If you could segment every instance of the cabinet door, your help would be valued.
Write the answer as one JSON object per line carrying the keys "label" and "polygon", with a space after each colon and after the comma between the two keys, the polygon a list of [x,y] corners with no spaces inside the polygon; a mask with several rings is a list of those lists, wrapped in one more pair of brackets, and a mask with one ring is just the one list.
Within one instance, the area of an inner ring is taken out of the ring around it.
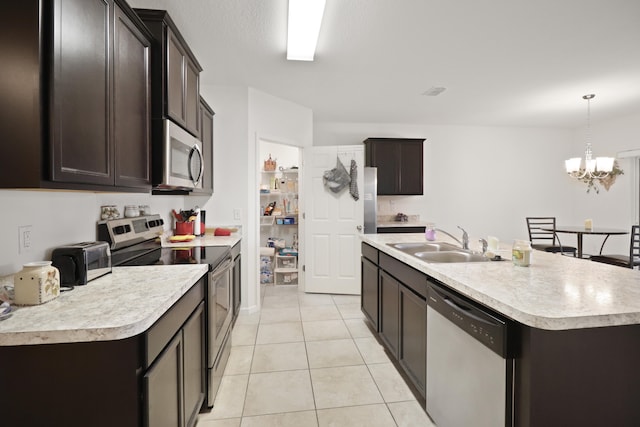
{"label": "cabinet door", "polygon": [[52,90],[51,104],[49,108],[51,116],[50,177],[52,181],[113,185],[111,132],[110,83],[111,54],[109,38],[112,19],[112,0],[56,0],[53,4],[53,45],[51,86]]}
{"label": "cabinet door", "polygon": [[193,190],[194,195],[208,194],[209,195],[213,194],[213,127],[214,113],[202,98],[200,103],[201,125],[200,139],[202,142],[202,151],[204,166],[204,175],[202,181],[202,188]]}
{"label": "cabinet door", "polygon": [[379,278],[380,290],[380,317],[379,322],[380,332],[380,336],[394,357],[398,358],[399,334],[399,294],[400,282],[385,272],[381,270]]}
{"label": "cabinet door", "polygon": [[398,144],[399,160],[398,171],[398,187],[397,194],[402,195],[423,195],[423,141],[403,141]]}
{"label": "cabinet door", "polygon": [[414,384],[421,394],[425,397],[426,369],[426,301],[403,286],[400,286],[400,343],[399,360],[401,365],[408,374]]}
{"label": "cabinet door", "polygon": [[234,311],[234,318],[238,316],[242,298],[241,297],[241,255],[238,255],[235,259],[232,273],[233,283],[233,289]]}
{"label": "cabinet door", "polygon": [[115,185],[128,187],[149,188],[151,184],[151,170],[150,101],[150,42],[120,8],[116,6],[114,21],[114,116],[115,172]]}
{"label": "cabinet door", "polygon": [[377,195],[423,195],[423,139],[417,139],[370,138],[365,140],[366,154],[366,166],[377,167],[377,180],[378,184]]}
{"label": "cabinet door", "polygon": [[398,169],[399,163],[397,148],[397,144],[388,142],[374,142],[367,145],[368,154],[367,158],[370,160],[368,166],[373,166],[377,167],[377,195],[395,195],[398,191],[398,179],[399,173]]}
{"label": "cabinet door", "polygon": [[202,302],[185,324],[183,328],[184,364],[184,403],[185,423],[188,427],[195,425],[200,408],[204,400],[206,392],[205,379],[205,331],[204,302]]}
{"label": "cabinet door", "polygon": [[145,427],[184,427],[183,398],[182,373],[183,365],[182,357],[183,349],[182,336],[179,332],[169,344],[147,372],[144,377],[144,384],[146,400],[145,411]]}
{"label": "cabinet door", "polygon": [[196,136],[199,137],[201,132],[200,121],[199,71],[197,67],[188,57],[185,57],[184,62],[184,76],[185,80],[184,85],[185,121],[185,125],[187,129]]}
{"label": "cabinet door", "polygon": [[377,332],[379,329],[379,319],[378,315],[379,309],[379,298],[378,275],[378,266],[372,262],[362,257],[361,265],[362,271],[361,278],[362,282],[361,295],[361,308],[363,312],[372,323]]}
{"label": "cabinet door", "polygon": [[185,59],[185,55],[179,40],[171,30],[167,28],[167,86],[166,90],[167,96],[167,113],[175,122],[184,126],[186,124],[185,119],[185,112],[184,83],[185,79],[184,72],[185,67],[184,63]]}

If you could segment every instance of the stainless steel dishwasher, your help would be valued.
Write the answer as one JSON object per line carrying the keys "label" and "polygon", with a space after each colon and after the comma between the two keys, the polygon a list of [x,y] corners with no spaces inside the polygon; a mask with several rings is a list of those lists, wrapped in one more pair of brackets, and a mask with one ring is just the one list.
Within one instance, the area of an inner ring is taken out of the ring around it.
{"label": "stainless steel dishwasher", "polygon": [[499,427],[512,425],[512,381],[513,359],[508,356],[508,321],[448,289],[429,282],[427,316],[426,411],[439,427]]}

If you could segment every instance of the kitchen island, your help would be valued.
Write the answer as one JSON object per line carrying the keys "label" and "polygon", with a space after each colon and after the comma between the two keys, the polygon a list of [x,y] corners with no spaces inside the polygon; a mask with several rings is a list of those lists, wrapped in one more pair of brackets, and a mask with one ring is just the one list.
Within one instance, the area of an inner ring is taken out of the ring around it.
{"label": "kitchen island", "polygon": [[[363,309],[376,331],[381,332],[382,316],[376,318],[375,308],[389,307],[388,296],[398,299],[393,292],[380,291],[376,301],[371,299],[372,281],[375,276],[375,264],[364,258],[365,252],[373,254],[369,258],[399,261],[411,274],[401,277],[383,266],[378,266],[378,275],[389,275],[401,285],[398,307],[413,307],[412,317],[404,316],[401,308],[398,313],[397,339],[393,334],[380,334],[381,340],[419,386],[419,381],[429,381],[416,359],[419,354],[424,362],[426,341],[420,346],[407,347],[411,357],[405,357],[404,342],[415,342],[415,338],[403,337],[403,320],[419,318],[426,324],[422,309],[426,310],[426,295],[420,295],[421,280],[438,283],[508,319],[513,332],[510,353],[513,363],[511,422],[506,425],[523,426],[640,426],[640,366],[640,275],[636,271],[534,250],[531,267],[516,267],[510,261],[457,263],[427,263],[387,244],[405,242],[425,242],[422,234],[363,235]],[[409,323],[407,330],[426,331],[426,325],[419,325]],[[509,260],[511,248],[505,246],[498,252]],[[412,297],[405,302],[401,302],[404,294]],[[419,301],[411,306],[409,301]]]}
{"label": "kitchen island", "polygon": [[[195,409],[197,415],[204,391],[204,302],[207,264],[137,267],[114,267],[112,273],[63,293],[56,299],[38,306],[17,307],[10,318],[0,322],[0,386],[2,390],[0,409],[4,425],[55,426],[142,426],[159,407],[151,407],[166,398],[165,405],[183,414],[186,426]],[[11,277],[4,277],[0,285],[11,283]],[[160,389],[150,385],[163,383]],[[180,393],[178,399],[172,392]]]}

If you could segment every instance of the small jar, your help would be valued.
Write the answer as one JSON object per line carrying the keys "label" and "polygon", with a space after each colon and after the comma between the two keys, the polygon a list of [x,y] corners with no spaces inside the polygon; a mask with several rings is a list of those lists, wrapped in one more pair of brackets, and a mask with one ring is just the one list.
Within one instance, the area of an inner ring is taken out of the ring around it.
{"label": "small jar", "polygon": [[120,213],[115,205],[103,205],[105,206],[101,206],[101,219],[106,220],[116,219],[120,217]]}
{"label": "small jar", "polygon": [[512,249],[512,260],[514,265],[519,266],[526,267],[530,266],[532,249],[530,242],[525,240],[515,240]]}
{"label": "small jar", "polygon": [[134,205],[126,205],[125,208],[124,212],[124,216],[128,218],[134,217],[138,217],[140,215],[140,211],[138,206]]}
{"label": "small jar", "polygon": [[436,239],[436,234],[435,225],[433,224],[427,224],[425,228],[425,236],[426,240],[431,241],[435,241]]}
{"label": "small jar", "polygon": [[149,205],[139,205],[139,212],[141,216],[147,215],[151,215],[151,210]]}
{"label": "small jar", "polygon": [[14,302],[18,305],[36,305],[44,303],[59,296],[60,292],[60,277],[58,269],[52,265],[52,261],[38,261],[24,264],[22,270],[14,275]]}

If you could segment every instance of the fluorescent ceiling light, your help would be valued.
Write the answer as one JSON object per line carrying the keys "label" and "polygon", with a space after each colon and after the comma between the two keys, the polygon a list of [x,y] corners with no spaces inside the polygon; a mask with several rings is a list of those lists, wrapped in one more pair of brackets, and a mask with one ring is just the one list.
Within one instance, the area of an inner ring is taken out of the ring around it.
{"label": "fluorescent ceiling light", "polygon": [[326,0],[289,0],[288,23],[287,52],[287,59],[292,60],[313,61],[324,10]]}

